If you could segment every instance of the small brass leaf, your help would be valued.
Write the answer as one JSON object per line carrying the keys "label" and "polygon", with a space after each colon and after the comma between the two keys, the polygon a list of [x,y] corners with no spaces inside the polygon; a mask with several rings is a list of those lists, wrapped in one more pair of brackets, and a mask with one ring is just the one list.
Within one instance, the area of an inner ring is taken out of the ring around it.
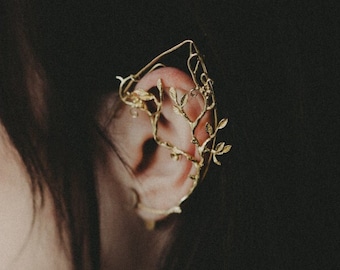
{"label": "small brass leaf", "polygon": [[217,144],[216,149],[215,147],[216,152],[222,152],[224,148],[225,144],[224,142],[221,142]]}
{"label": "small brass leaf", "polygon": [[205,128],[206,128],[206,132],[211,136],[213,135],[213,128],[210,123],[207,122]]}
{"label": "small brass leaf", "polygon": [[188,100],[188,95],[186,94],[182,96],[181,101],[181,107],[183,107],[187,104]]}
{"label": "small brass leaf", "polygon": [[182,115],[181,110],[177,105],[174,105],[173,108],[173,110],[176,114],[181,115]]}
{"label": "small brass leaf", "polygon": [[154,95],[150,93],[143,90],[135,90],[134,92],[137,94],[139,99],[145,101],[149,101],[154,100]]}
{"label": "small brass leaf", "polygon": [[135,90],[134,90],[132,94],[135,94],[139,96],[149,95],[150,94],[146,91],[142,89],[137,89]]}
{"label": "small brass leaf", "polygon": [[223,148],[223,152],[221,153],[227,153],[231,150],[232,146],[231,145],[227,145]]}
{"label": "small brass leaf", "polygon": [[216,155],[213,155],[213,160],[215,164],[220,165],[222,164],[217,160]]}
{"label": "small brass leaf", "polygon": [[158,79],[157,82],[157,87],[159,91],[162,91],[162,83],[161,79]]}
{"label": "small brass leaf", "polygon": [[228,121],[228,119],[224,119],[220,120],[220,122],[218,123],[218,127],[216,128],[221,129],[222,129],[227,125]]}
{"label": "small brass leaf", "polygon": [[172,86],[169,91],[170,96],[172,100],[176,103],[177,103],[177,92],[176,91]]}

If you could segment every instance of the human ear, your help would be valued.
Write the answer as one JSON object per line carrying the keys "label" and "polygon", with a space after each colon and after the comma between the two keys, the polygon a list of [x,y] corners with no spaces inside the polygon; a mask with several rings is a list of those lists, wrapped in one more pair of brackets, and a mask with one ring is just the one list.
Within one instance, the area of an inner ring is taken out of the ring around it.
{"label": "human ear", "polygon": [[[145,102],[146,110],[137,110],[124,104],[113,124],[116,131],[114,138],[121,157],[131,170],[131,178],[126,181],[136,195],[136,211],[141,218],[148,221],[157,221],[172,213],[177,213],[181,211],[179,205],[192,191],[197,183],[197,179],[191,176],[197,175],[197,164],[193,163],[194,159],[198,161],[202,158],[193,140],[193,135],[200,145],[208,139],[209,135],[206,131],[206,124],[212,122],[212,114],[208,110],[204,115],[201,115],[205,105],[202,95],[193,95],[191,90],[195,89],[195,84],[190,76],[180,70],[169,67],[163,67],[152,71],[144,76],[135,86],[135,91],[141,95]],[[157,126],[153,125],[155,121],[152,114],[157,110],[156,106],[150,98],[148,93],[162,101],[160,114],[157,120]],[[180,102],[185,96],[185,117],[176,111],[174,104],[174,94]],[[188,119],[192,122],[202,116],[193,131]],[[174,147],[180,152],[187,155],[174,155]],[[155,128],[157,134],[155,139]]]}
{"label": "human ear", "polygon": [[[217,131],[225,127],[228,119],[223,119],[217,122],[215,95],[213,89],[213,81],[209,78],[207,70],[202,57],[193,41],[186,40],[181,43],[161,53],[136,73],[125,78],[117,76],[120,81],[119,94],[122,105],[114,123],[114,141],[118,155],[130,172],[128,179],[121,176],[125,186],[129,187],[136,196],[136,211],[143,220],[148,224],[154,225],[156,221],[162,219],[170,214],[181,212],[180,205],[193,191],[199,181],[205,174],[211,160],[220,165],[217,156],[228,152],[231,146],[221,142],[215,146]],[[188,46],[189,50],[185,63],[188,74],[164,64],[174,57],[166,57]]]}

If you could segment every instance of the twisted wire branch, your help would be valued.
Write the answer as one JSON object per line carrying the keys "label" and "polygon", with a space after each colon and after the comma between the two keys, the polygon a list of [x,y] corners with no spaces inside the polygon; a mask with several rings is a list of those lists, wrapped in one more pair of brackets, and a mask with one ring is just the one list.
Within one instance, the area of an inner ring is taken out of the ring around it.
{"label": "twisted wire branch", "polygon": [[[213,87],[213,82],[209,77],[205,64],[193,41],[186,40],[181,43],[160,54],[138,72],[125,78],[117,76],[120,81],[119,94],[122,101],[127,105],[131,107],[131,113],[132,117],[138,117],[138,110],[146,112],[150,119],[154,141],[160,146],[170,150],[170,156],[173,160],[177,160],[182,156],[192,163],[195,168],[195,173],[189,176],[192,180],[192,186],[188,193],[184,197],[179,200],[178,204],[169,209],[155,209],[144,205],[139,200],[137,207],[152,213],[166,216],[172,213],[181,213],[180,205],[189,197],[197,185],[198,181],[205,176],[211,160],[218,165],[222,165],[216,157],[230,151],[231,147],[224,142],[220,142],[215,147],[215,142],[218,130],[222,129],[227,125],[228,119],[223,119],[217,122],[216,102]],[[179,97],[178,93],[174,87],[170,87],[169,91],[169,95],[173,103],[173,108],[174,112],[186,120],[191,130],[191,143],[194,144],[199,156],[198,159],[169,142],[162,139],[158,134],[158,123],[161,115],[164,96],[164,88],[160,78],[157,82],[158,97],[146,89],[133,89],[133,87],[143,76],[164,65],[158,62],[162,57],[173,52],[186,44],[189,44],[189,54],[186,62],[187,67],[195,86],[190,92]],[[184,110],[189,100],[189,94],[193,97],[201,95],[203,102],[203,108],[197,117],[192,121]],[[214,120],[213,125],[208,122],[204,125],[208,136],[204,142],[200,143],[196,137],[195,132],[202,119],[208,111],[212,111]],[[155,110],[151,111],[148,106],[148,102],[153,102],[155,106]],[[206,170],[202,173],[203,167]]]}

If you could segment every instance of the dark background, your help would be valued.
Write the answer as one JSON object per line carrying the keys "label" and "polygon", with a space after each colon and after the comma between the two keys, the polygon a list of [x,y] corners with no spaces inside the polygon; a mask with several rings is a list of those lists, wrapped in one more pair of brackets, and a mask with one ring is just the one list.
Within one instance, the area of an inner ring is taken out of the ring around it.
{"label": "dark background", "polygon": [[232,152],[223,159],[227,177],[224,183],[227,188],[222,216],[226,218],[225,226],[214,232],[216,241],[221,239],[225,254],[224,259],[213,264],[204,258],[204,253],[221,252],[215,247],[202,247],[202,255],[197,258],[196,269],[340,269],[340,259],[339,216],[340,208],[338,155],[339,151],[339,90],[340,82],[339,63],[340,14],[338,1],[211,1],[136,1],[131,3],[127,1],[84,1],[81,7],[71,1],[55,1],[39,7],[42,22],[40,26],[48,37],[43,50],[51,61],[45,65],[56,77],[55,81],[68,81],[67,73],[79,73],[79,78],[74,91],[80,88],[91,97],[97,91],[109,92],[117,87],[116,75],[125,76],[136,71],[157,54],[187,38],[194,39],[205,56],[210,76],[214,78],[220,116],[227,116],[231,122],[222,137],[233,146]]}

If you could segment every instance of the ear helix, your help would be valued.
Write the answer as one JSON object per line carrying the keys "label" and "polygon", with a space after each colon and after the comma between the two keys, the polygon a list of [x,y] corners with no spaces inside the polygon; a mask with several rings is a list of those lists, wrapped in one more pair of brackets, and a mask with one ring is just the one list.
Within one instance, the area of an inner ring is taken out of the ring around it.
{"label": "ear helix", "polygon": [[[170,67],[163,67],[152,71],[144,76],[136,85],[134,91],[144,91],[161,102],[161,106],[157,106],[153,100],[146,100],[145,107],[147,111],[141,110],[138,111],[138,117],[130,120],[137,125],[141,125],[142,121],[144,127],[137,129],[133,126],[130,130],[130,133],[133,129],[135,134],[142,133],[143,137],[148,139],[135,138],[136,146],[135,151],[142,153],[142,157],[133,169],[137,182],[134,189],[138,196],[137,213],[145,220],[149,223],[153,220],[157,220],[174,213],[180,213],[181,209],[178,202],[188,194],[193,189],[196,184],[189,176],[196,173],[196,168],[194,168],[190,159],[200,159],[200,157],[196,152],[195,145],[191,142],[192,132],[187,120],[173,110],[173,102],[170,96],[170,89],[176,89],[177,93],[182,96],[189,93],[195,86],[191,78],[183,72],[177,69]],[[202,108],[203,101],[198,97],[188,97],[188,103],[186,106],[186,112],[189,117],[193,119],[197,117]],[[187,155],[187,158],[179,154],[173,155],[169,147],[176,147],[177,151],[181,151]],[[205,114],[205,121],[210,121],[210,113]],[[150,118],[149,123],[145,122],[146,114]],[[201,135],[199,140],[204,141]],[[156,85],[156,91],[153,89]],[[208,135],[205,133],[205,139]]]}
{"label": "ear helix", "polygon": [[[152,138],[158,146],[168,153],[168,158],[179,161],[184,159],[191,164],[187,171],[190,184],[185,193],[170,207],[165,208],[163,203],[150,206],[145,202],[143,197],[136,191],[138,201],[136,205],[138,214],[149,224],[149,228],[153,228],[154,222],[170,214],[181,212],[180,204],[188,198],[205,174],[211,159],[220,166],[217,156],[227,153],[232,147],[220,141],[215,147],[215,142],[218,131],[226,126],[227,118],[217,122],[216,103],[211,80],[208,75],[204,62],[193,41],[187,40],[164,52],[155,58],[137,73],[124,78],[116,77],[121,81],[119,91],[120,99],[130,107],[131,117],[138,117],[140,112],[145,112],[150,121]],[[163,64],[159,62],[163,57],[186,45],[190,47],[186,63],[190,77],[185,76],[175,68],[165,68]],[[162,115],[170,109],[185,127],[186,135],[180,140],[175,143],[171,138],[166,137],[161,120]],[[149,90],[152,86],[156,86],[156,94]],[[193,100],[195,100],[196,105],[192,106]],[[182,142],[185,138],[186,142]]]}

